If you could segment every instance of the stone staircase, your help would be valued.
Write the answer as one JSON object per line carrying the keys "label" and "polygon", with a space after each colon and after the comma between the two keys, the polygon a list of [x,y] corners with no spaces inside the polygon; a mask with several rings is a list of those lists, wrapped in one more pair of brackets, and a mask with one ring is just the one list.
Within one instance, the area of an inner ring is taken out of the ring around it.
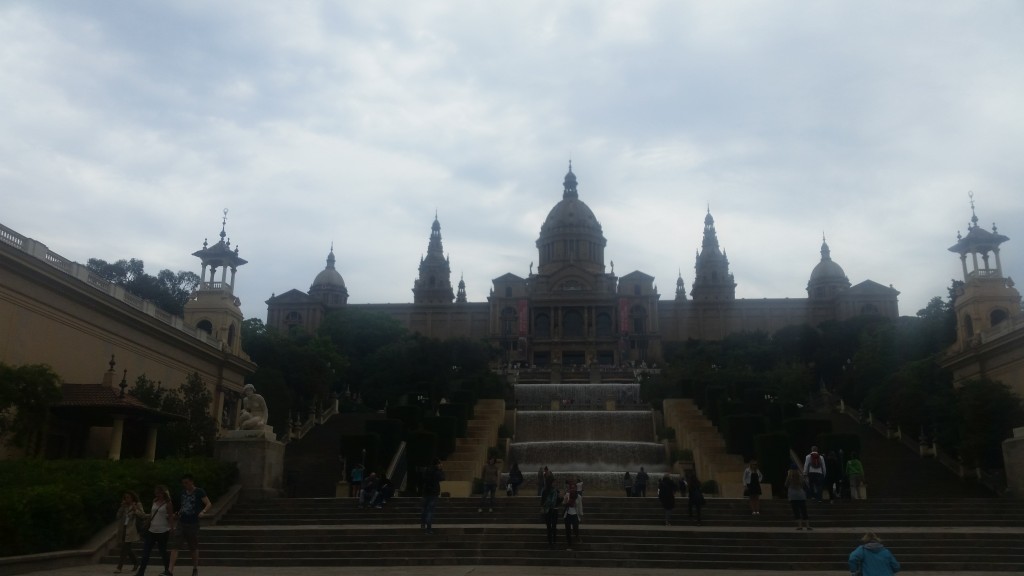
{"label": "stone staircase", "polygon": [[[581,542],[566,552],[563,531],[554,551],[546,543],[535,497],[501,498],[495,513],[476,513],[476,498],[443,498],[438,507],[433,536],[419,529],[419,500],[396,497],[383,509],[359,509],[352,499],[286,499],[243,502],[230,511],[218,526],[205,527],[202,534],[203,564],[214,566],[329,566],[494,565],[783,570],[844,570],[846,557],[866,529],[876,530],[908,571],[989,571],[1024,572],[1024,502],[993,499],[924,500],[866,500],[812,505],[810,512],[814,532],[794,532],[788,504],[781,500],[763,501],[761,517],[750,516],[745,500],[709,499],[701,527],[686,517],[685,500],[680,498],[672,526],[664,526],[663,514],[656,498],[585,497]],[[112,554],[104,562],[116,562]]]}
{"label": "stone staircase", "polygon": [[468,497],[472,492],[474,479],[478,477],[481,469],[486,462],[488,449],[496,445],[498,437],[498,429],[504,421],[505,411],[504,399],[482,399],[477,401],[474,410],[474,418],[467,423],[467,437],[457,439],[455,451],[443,462],[446,479],[441,485],[441,489],[453,497]]}
{"label": "stone staircase", "polygon": [[[725,441],[717,429],[703,414],[692,399],[664,399],[663,406],[665,426],[674,428],[676,432],[676,442],[679,447],[693,451],[694,462],[698,478],[702,481],[715,480],[719,487],[719,494],[726,498],[741,498],[744,487],[742,483],[743,472],[746,466],[741,456],[727,453]],[[771,484],[764,483],[762,487],[764,499],[770,499],[772,495]]]}

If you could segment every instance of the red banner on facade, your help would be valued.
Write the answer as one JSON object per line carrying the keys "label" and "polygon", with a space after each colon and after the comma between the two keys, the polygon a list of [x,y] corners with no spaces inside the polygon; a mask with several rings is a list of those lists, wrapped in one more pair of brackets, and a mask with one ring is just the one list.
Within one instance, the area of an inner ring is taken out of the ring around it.
{"label": "red banner on facade", "polygon": [[519,325],[519,335],[524,337],[527,333],[528,325],[528,319],[527,315],[528,311],[527,299],[520,299],[517,304]]}

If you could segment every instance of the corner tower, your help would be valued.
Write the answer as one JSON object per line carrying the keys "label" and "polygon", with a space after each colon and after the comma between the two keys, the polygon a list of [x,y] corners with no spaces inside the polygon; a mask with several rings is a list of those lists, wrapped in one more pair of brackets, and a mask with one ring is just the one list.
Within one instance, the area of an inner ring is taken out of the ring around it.
{"label": "corner tower", "polygon": [[957,340],[955,347],[959,352],[971,347],[977,335],[1021,314],[1021,297],[1012,279],[1003,275],[999,246],[1010,238],[998,233],[994,222],[991,232],[979,227],[972,195],[971,202],[972,215],[966,236],[957,235],[957,242],[947,250],[960,255],[964,284],[962,289],[957,295],[954,308],[957,319]]}
{"label": "corner tower", "polygon": [[435,213],[435,218],[432,224],[430,237],[426,256],[422,258],[419,267],[419,277],[415,280],[413,289],[414,303],[421,304],[450,304],[455,298],[451,281],[450,262],[443,252],[440,224]]}
{"label": "corner tower", "polygon": [[[229,210],[225,209],[220,234],[220,241],[210,247],[205,239],[202,249],[193,253],[202,262],[201,283],[184,308],[184,324],[204,331],[222,343],[222,348],[237,356],[241,356],[240,330],[243,319],[239,299],[234,295],[233,290],[237,268],[248,262],[240,257],[237,245],[232,251],[231,243],[226,234],[226,215]],[[231,271],[229,280],[226,272]],[[216,278],[220,269],[220,279]]]}

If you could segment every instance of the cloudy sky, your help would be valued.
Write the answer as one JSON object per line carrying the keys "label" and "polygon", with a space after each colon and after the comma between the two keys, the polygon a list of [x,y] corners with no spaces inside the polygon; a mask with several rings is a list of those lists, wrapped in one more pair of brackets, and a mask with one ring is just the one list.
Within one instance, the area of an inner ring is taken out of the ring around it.
{"label": "cloudy sky", "polygon": [[618,276],[638,269],[654,276],[664,299],[671,298],[680,270],[689,289],[705,211],[710,206],[742,298],[802,297],[824,235],[853,284],[868,278],[901,290],[900,312],[912,315],[960,275],[959,259],[947,251],[970,218],[968,191],[974,191],[980,223],[1010,237],[1002,258],[1007,274],[1024,279],[1024,4],[1015,1],[827,2],[540,1],[276,2],[5,1],[0,7],[0,223],[73,260],[143,258],[148,272],[200,268],[191,254],[220,231],[221,211],[229,208],[227,232],[249,264],[239,270],[236,289],[247,317],[266,317],[265,299],[295,287],[305,291],[323,264],[332,241],[352,302],[407,302],[436,210],[455,279],[464,274],[470,301],[486,299],[491,279],[509,271],[524,276],[537,256],[534,243],[546,214],[561,197],[563,175],[571,157],[583,198],[601,221]]}

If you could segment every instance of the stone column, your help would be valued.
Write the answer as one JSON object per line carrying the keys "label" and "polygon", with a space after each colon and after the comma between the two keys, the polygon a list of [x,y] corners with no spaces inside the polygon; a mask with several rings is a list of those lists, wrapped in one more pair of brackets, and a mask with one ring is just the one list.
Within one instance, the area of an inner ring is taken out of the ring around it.
{"label": "stone column", "polygon": [[121,459],[121,455],[124,421],[123,416],[115,416],[113,422],[110,439],[108,458],[116,461]]}
{"label": "stone column", "polygon": [[154,462],[155,458],[157,441],[157,426],[154,422],[148,425],[147,432],[147,439],[144,457],[145,460],[149,462]]}
{"label": "stone column", "polygon": [[1004,465],[1009,495],[1014,498],[1024,498],[1024,426],[1013,429],[1013,437],[1003,441],[1002,448],[1004,459]]}

